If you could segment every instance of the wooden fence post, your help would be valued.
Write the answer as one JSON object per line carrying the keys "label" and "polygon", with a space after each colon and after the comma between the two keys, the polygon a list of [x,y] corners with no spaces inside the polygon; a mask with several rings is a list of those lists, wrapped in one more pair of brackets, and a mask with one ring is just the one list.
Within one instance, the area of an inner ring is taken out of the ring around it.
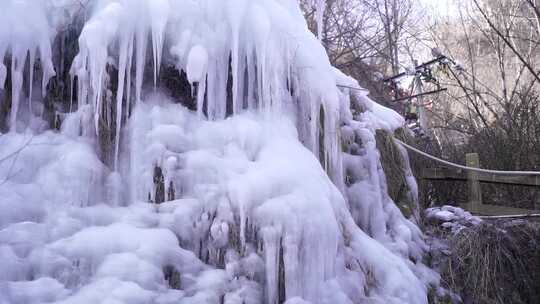
{"label": "wooden fence post", "polygon": [[[468,170],[468,189],[469,195],[468,199],[469,209],[470,212],[476,212],[480,211],[482,203],[482,199],[481,190],[480,184],[478,180],[478,172]],[[479,168],[480,166],[478,153],[466,153],[466,166],[470,167]]]}

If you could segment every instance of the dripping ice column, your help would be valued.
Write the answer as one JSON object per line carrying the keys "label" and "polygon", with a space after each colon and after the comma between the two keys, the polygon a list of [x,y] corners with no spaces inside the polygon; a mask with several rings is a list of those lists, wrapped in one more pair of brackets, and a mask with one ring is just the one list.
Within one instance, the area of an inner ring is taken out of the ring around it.
{"label": "dripping ice column", "polygon": [[232,56],[231,60],[232,64],[231,68],[232,70],[232,77],[233,85],[232,89],[233,107],[233,114],[235,114],[241,109],[241,105],[238,104],[239,100],[239,95],[240,93],[238,89],[239,83],[244,80],[238,77],[239,67],[239,33],[241,26],[242,21],[245,13],[247,1],[245,0],[232,0],[228,2],[227,11],[229,19],[229,23],[232,31]]}
{"label": "dripping ice column", "polygon": [[150,13],[152,36],[153,61],[154,65],[154,88],[156,87],[157,81],[159,74],[160,69],[165,28],[169,17],[170,5],[168,0],[148,0],[148,4]]}

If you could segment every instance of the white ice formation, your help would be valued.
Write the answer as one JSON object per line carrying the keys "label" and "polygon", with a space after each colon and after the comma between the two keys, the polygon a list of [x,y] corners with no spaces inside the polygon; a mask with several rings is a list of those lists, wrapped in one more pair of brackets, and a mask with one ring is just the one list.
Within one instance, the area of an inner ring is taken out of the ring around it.
{"label": "white ice formation", "polygon": [[[428,289],[437,285],[437,276],[421,263],[425,245],[419,227],[404,217],[389,196],[374,137],[375,129],[395,130],[404,120],[396,113],[369,100],[362,91],[337,88],[336,84],[360,88],[356,82],[333,68],[317,38],[309,32],[296,0],[98,0],[94,1],[56,0],[5,0],[0,3],[0,12],[9,12],[9,18],[0,18],[0,56],[11,65],[12,107],[9,124],[12,132],[0,136],[0,303],[341,303],[427,303]],[[65,116],[60,132],[45,131],[36,116],[27,121],[17,118],[27,52],[31,67],[38,49],[44,88],[53,72],[51,49],[54,34],[64,29],[81,11],[86,20],[78,38],[79,52],[71,66],[72,83],[76,82],[76,111]],[[194,90],[197,109],[194,113],[159,93],[160,68],[166,60],[185,72]],[[114,135],[113,163],[109,169],[97,156],[97,145],[102,115],[114,116]],[[151,79],[144,79],[148,52],[152,52]],[[111,69],[116,74],[117,86],[110,91]],[[0,64],[0,80],[6,80],[6,67]],[[168,196],[162,204],[148,203],[160,201],[159,196]],[[350,112],[354,107],[363,109],[362,113]],[[409,188],[415,190],[414,180],[409,180]],[[317,1],[321,10],[325,2]],[[30,17],[36,24],[25,22]]]}

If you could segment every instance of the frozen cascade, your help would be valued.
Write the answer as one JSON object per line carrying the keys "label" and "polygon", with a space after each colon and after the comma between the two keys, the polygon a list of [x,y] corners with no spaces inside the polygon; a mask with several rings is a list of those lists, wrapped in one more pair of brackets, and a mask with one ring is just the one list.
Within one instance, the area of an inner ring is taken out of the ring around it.
{"label": "frozen cascade", "polygon": [[[369,100],[363,92],[337,89],[336,84],[360,88],[355,81],[332,68],[319,41],[309,32],[296,0],[249,1],[173,0],[89,0],[87,18],[78,39],[79,51],[71,66],[71,81],[77,80],[77,108],[63,119],[60,133],[33,129],[0,135],[0,166],[0,295],[0,303],[322,303],[427,303],[427,288],[437,287],[438,276],[421,263],[425,247],[419,227],[404,217],[388,195],[374,135],[377,128],[392,131],[403,124],[402,116]],[[46,0],[39,6],[30,1],[9,0],[0,4],[0,10],[12,12],[6,24],[27,33],[0,29],[0,56],[11,55],[13,62],[34,61],[32,50],[38,49],[41,65],[45,64],[44,87],[53,71],[50,48],[55,26],[51,25],[60,8],[79,6],[74,0]],[[159,92],[159,76],[163,61],[184,71],[196,95],[197,113],[193,113]],[[109,169],[96,155],[101,115],[113,112],[105,98],[111,71],[117,71],[113,163]],[[11,64],[14,92],[22,91],[23,67]],[[18,21],[29,14],[44,22],[38,30],[29,30]],[[152,79],[145,79],[146,52],[150,45],[152,53]],[[6,80],[6,66],[0,65],[0,80]],[[324,1],[317,1],[318,10],[324,9]],[[153,91],[144,89],[153,80]],[[15,110],[10,126],[17,120]]]}
{"label": "frozen cascade", "polygon": [[[302,138],[315,149],[319,149],[317,119],[309,120],[310,116],[318,117],[321,105],[326,112],[324,125],[337,127],[338,97],[331,77],[327,77],[331,70],[326,54],[312,34],[308,32],[299,9],[287,9],[292,3],[281,4],[273,1],[255,2],[237,0],[228,2],[188,1],[152,1],[148,0],[126,1],[99,1],[94,13],[84,27],[79,40],[80,52],[73,64],[72,71],[79,79],[79,100],[87,100],[94,105],[96,133],[101,113],[103,85],[103,75],[113,48],[118,48],[118,77],[121,83],[116,91],[118,112],[122,112],[123,83],[134,52],[135,58],[135,99],[137,103],[141,98],[148,31],[151,33],[154,55],[154,84],[158,74],[164,35],[168,37],[166,42],[171,46],[170,53],[176,57],[178,68],[187,72],[191,82],[198,82],[197,98],[198,112],[202,115],[205,96],[207,102],[206,115],[209,119],[221,119],[226,117],[229,59],[232,78],[232,113],[237,113],[244,109],[263,109],[280,108],[286,104],[299,103],[297,124],[306,124],[299,129],[309,131],[302,134]],[[336,149],[328,149],[329,168],[339,173],[332,175],[339,176],[340,159]],[[337,146],[336,132],[326,131],[325,139]],[[117,137],[115,151],[118,150],[119,141]],[[117,113],[117,120],[123,116]],[[121,123],[116,123],[117,128],[121,127]],[[115,133],[120,137],[119,128]],[[126,99],[126,104],[130,105],[130,100]],[[116,152],[115,162],[119,159]]]}
{"label": "frozen cascade", "polygon": [[[97,134],[103,99],[104,74],[109,61],[109,50],[116,46],[118,50],[118,61],[117,66],[119,83],[116,95],[117,110],[116,117],[117,122],[121,121],[123,105],[124,89],[130,92],[130,78],[133,56],[135,56],[135,103],[139,102],[142,98],[142,89],[144,69],[148,39],[148,33],[151,33],[154,66],[154,87],[160,69],[165,32],[170,8],[169,0],[126,0],[122,1],[97,1],[95,12],[82,30],[79,40],[80,51],[75,59],[70,72],[77,76],[79,89],[78,96],[79,102],[92,104],[94,108],[94,121]],[[114,158],[115,166],[117,166],[121,123],[116,123],[115,152]],[[128,93],[125,104],[130,108],[131,101]],[[88,92],[92,93],[88,97]]]}

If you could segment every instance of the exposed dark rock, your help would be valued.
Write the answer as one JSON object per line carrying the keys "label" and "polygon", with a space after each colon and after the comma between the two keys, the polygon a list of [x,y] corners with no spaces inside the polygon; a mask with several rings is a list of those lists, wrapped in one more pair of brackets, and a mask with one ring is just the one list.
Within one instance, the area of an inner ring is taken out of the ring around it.
{"label": "exposed dark rock", "polygon": [[180,290],[181,288],[181,275],[179,271],[177,271],[175,267],[169,265],[164,267],[163,271],[165,280],[169,283],[168,284],[171,288]]}
{"label": "exposed dark rock", "polygon": [[154,169],[153,180],[155,192],[154,199],[154,203],[159,204],[160,204],[165,201],[165,191],[164,178],[163,173],[161,167],[155,165]]}

